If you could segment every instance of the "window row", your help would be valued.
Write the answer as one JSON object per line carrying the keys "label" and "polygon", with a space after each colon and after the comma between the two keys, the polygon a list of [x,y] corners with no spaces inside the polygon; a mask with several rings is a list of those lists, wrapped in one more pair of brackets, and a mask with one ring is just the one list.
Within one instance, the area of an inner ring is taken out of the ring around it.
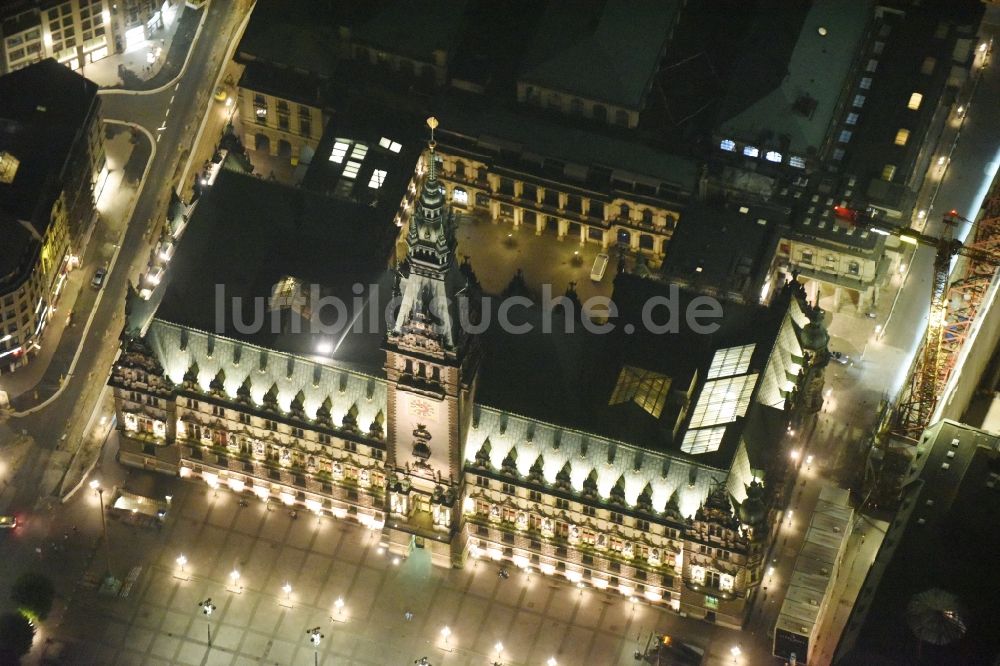
{"label": "window row", "polygon": [[585,527],[539,515],[512,507],[505,507],[482,500],[475,500],[473,506],[475,514],[491,521],[510,524],[521,530],[529,530],[536,531],[547,537],[559,537],[574,545],[578,544],[619,554],[626,559],[638,558],[646,560],[653,565],[667,564],[674,553],[670,550],[640,542],[636,542],[617,535],[611,535]]}

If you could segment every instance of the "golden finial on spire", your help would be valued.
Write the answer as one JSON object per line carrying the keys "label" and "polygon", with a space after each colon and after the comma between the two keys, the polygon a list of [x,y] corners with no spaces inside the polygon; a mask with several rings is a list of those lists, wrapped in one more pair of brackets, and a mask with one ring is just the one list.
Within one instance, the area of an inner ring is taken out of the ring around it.
{"label": "golden finial on spire", "polygon": [[432,116],[427,118],[426,122],[430,129],[430,135],[429,148],[433,151],[436,145],[436,142],[434,138],[434,131],[437,126],[438,128],[439,122],[436,117]]}

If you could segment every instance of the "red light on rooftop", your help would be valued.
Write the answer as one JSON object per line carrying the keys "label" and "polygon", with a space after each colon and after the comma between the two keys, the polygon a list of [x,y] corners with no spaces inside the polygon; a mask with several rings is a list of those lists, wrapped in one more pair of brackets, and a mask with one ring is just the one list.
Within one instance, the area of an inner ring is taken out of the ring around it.
{"label": "red light on rooftop", "polygon": [[836,217],[853,223],[857,221],[858,214],[855,210],[842,206],[837,205],[832,208]]}

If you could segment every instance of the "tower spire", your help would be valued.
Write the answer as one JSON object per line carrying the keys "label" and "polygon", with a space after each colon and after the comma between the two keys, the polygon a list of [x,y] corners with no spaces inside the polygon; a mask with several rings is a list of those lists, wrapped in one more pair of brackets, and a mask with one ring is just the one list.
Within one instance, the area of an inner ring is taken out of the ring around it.
{"label": "tower spire", "polygon": [[430,138],[428,142],[428,146],[429,150],[427,167],[428,171],[424,186],[425,194],[430,194],[439,195],[439,189],[437,177],[437,170],[435,149],[436,147],[436,141],[434,137],[434,130],[440,124],[436,117],[431,116],[425,121],[430,129]]}

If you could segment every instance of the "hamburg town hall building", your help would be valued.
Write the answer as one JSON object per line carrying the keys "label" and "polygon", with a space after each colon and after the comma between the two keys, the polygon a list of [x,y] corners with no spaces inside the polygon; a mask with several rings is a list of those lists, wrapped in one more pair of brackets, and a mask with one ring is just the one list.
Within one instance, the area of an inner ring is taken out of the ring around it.
{"label": "hamburg town hall building", "polygon": [[[378,533],[384,545],[402,557],[422,548],[440,566],[461,567],[476,558],[529,569],[724,625],[740,626],[761,583],[777,512],[784,503],[789,424],[820,405],[827,339],[820,312],[808,305],[797,283],[789,283],[768,306],[726,304],[720,329],[708,336],[683,331],[660,335],[564,331],[567,319],[557,307],[556,330],[515,335],[497,329],[468,332],[493,311],[480,294],[470,262],[456,255],[456,220],[439,176],[434,144],[381,152],[388,139],[364,128],[339,127],[329,160],[316,158],[302,188],[292,188],[225,170],[176,230],[176,251],[164,279],[148,300],[130,293],[121,353],[112,372],[121,462],[360,524]],[[615,278],[616,323],[639,322],[640,305],[670,286],[622,272]],[[342,296],[349,322],[373,324],[328,336],[301,332],[324,306],[315,299]],[[267,304],[264,326],[235,325],[218,308],[233,295],[242,298],[242,324],[259,303]],[[534,306],[518,310],[527,322],[542,311]],[[393,257],[401,237],[407,249],[398,266]],[[572,285],[562,307],[574,304]]]}

